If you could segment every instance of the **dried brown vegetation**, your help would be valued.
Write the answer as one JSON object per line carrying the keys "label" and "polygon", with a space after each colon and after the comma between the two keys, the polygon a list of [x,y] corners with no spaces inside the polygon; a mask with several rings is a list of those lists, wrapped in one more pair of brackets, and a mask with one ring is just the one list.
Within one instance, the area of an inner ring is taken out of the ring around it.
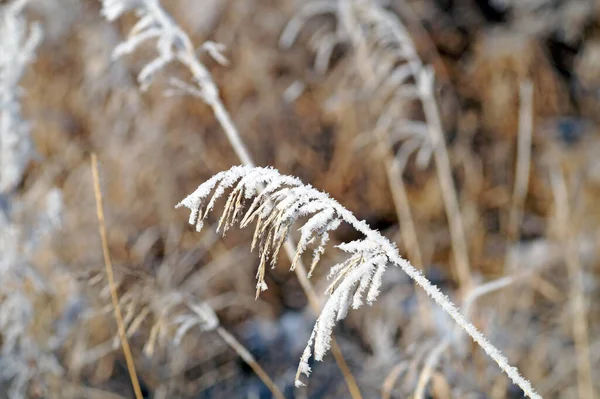
{"label": "dried brown vegetation", "polygon": [[[168,74],[161,74],[147,92],[141,92],[135,77],[148,58],[143,51],[113,62],[110,54],[135,22],[133,14],[113,25],[103,20],[97,1],[30,0],[28,19],[41,21],[46,36],[23,80],[23,116],[30,122],[37,156],[29,164],[17,194],[23,209],[15,209],[15,222],[33,229],[51,188],[62,191],[62,225],[44,236],[28,261],[51,289],[41,294],[30,288],[36,318],[30,329],[40,345],[57,337],[61,350],[49,345],[65,373],[42,384],[34,379],[27,397],[134,398],[124,360],[114,338],[118,335],[104,273],[89,163],[90,152],[98,153],[108,241],[137,373],[148,397],[268,397],[265,387],[214,330],[190,329],[175,346],[178,327],[167,324],[160,335],[156,326],[172,314],[187,316],[191,304],[206,303],[215,310],[220,322],[247,347],[286,397],[302,397],[302,391],[291,392],[295,370],[314,319],[302,289],[283,257],[265,276],[269,289],[254,302],[256,257],[248,254],[251,233],[232,228],[223,239],[208,228],[199,235],[186,226],[187,214],[172,207],[208,177],[239,162],[209,108],[195,97],[164,97]],[[545,398],[591,397],[600,392],[600,283],[599,225],[600,160],[599,102],[600,11],[593,2],[487,2],[391,1],[385,3],[404,23],[424,64],[432,65],[436,74],[436,93],[468,245],[469,263],[476,287],[503,277],[511,283],[478,298],[471,310],[475,325],[497,344]],[[331,15],[309,21],[295,45],[285,51],[277,46],[282,31],[302,1],[176,1],[164,4],[196,44],[209,40],[225,44],[228,67],[203,57],[255,162],[296,176],[326,192],[398,245],[402,254],[416,253],[401,230],[385,162],[374,137],[357,146],[372,130],[380,108],[363,92],[348,93],[348,88],[360,86],[348,45],[336,46],[327,73],[316,73],[313,35],[335,25]],[[452,322],[432,306],[426,316],[412,285],[398,270],[388,270],[378,303],[349,316],[335,334],[364,398],[400,398],[415,394],[423,370],[434,364],[425,391],[434,398],[467,397],[520,398],[504,376],[463,337],[454,337]],[[449,229],[435,166],[419,168],[410,157],[401,173],[414,224],[414,233],[425,274],[461,304]],[[517,232],[510,232],[522,108],[518,89],[526,81],[533,85],[530,171]],[[338,366],[329,358],[315,366],[306,397],[346,398],[349,394]],[[359,238],[343,226],[331,237],[334,242]],[[312,279],[318,293],[324,292],[328,282],[318,269]],[[406,106],[402,119],[423,119],[421,108]],[[435,351],[446,338],[452,342],[433,363]],[[331,266],[339,261],[334,250],[320,261]],[[171,75],[188,76],[179,65],[166,69]],[[388,148],[394,156],[400,147],[396,142]]]}

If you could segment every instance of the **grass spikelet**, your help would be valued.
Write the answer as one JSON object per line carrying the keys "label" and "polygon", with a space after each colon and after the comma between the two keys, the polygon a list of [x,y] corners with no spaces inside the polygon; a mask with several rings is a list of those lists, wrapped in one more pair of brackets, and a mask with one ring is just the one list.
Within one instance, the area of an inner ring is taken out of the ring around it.
{"label": "grass spikelet", "polygon": [[[473,338],[513,381],[532,399],[540,398],[528,381],[521,376],[516,368],[509,365],[502,353],[487,340],[480,331],[463,316],[455,305],[435,286],[407,261],[400,256],[395,246],[378,232],[371,229],[366,222],[358,220],[353,214],[328,195],[302,183],[299,179],[281,175],[274,169],[246,166],[236,166],[216,175],[221,182],[216,184],[212,177],[175,207],[188,207],[193,212],[205,202],[214,203],[216,197],[224,194],[224,187],[231,188],[229,204],[239,204],[232,199],[247,188],[255,192],[258,178],[270,191],[265,194],[257,194],[254,202],[239,224],[245,225],[254,218],[248,214],[260,214],[255,239],[259,247],[260,263],[257,275],[257,295],[267,288],[264,279],[267,260],[276,253],[273,236],[279,225],[285,231],[311,208],[316,215],[324,209],[330,211],[315,227],[328,231],[343,222],[348,224],[364,235],[364,239],[343,244],[338,247],[351,255],[350,259],[334,267],[334,281],[328,290],[330,296],[317,320],[310,338],[301,358],[296,380],[296,386],[301,386],[300,375],[310,376],[308,361],[313,354],[320,361],[331,347],[331,335],[336,322],[344,318],[351,306],[358,309],[362,304],[362,296],[367,290],[367,303],[376,300],[385,268],[389,263],[398,266],[426,291],[429,296],[450,315],[459,326]],[[287,218],[281,218],[282,211],[287,211]],[[305,206],[309,204],[319,205],[312,208]],[[299,243],[297,253],[303,250]],[[303,242],[307,243],[311,240],[305,238]],[[192,225],[197,221],[192,219]]]}

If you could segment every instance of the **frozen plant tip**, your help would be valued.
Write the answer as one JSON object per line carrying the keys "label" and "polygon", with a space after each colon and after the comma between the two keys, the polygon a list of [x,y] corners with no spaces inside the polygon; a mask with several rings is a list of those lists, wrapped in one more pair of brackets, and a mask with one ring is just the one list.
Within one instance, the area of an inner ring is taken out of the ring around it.
{"label": "frozen plant tip", "polygon": [[309,376],[311,371],[308,362],[312,354],[319,362],[330,348],[332,330],[337,322],[345,317],[350,307],[357,309],[362,305],[364,296],[369,304],[377,299],[385,269],[388,264],[399,266],[419,285],[450,315],[463,330],[467,332],[517,385],[531,398],[541,398],[531,386],[507,360],[459,311],[449,299],[406,260],[399,255],[396,247],[378,232],[371,229],[366,222],[358,220],[352,213],[326,194],[302,183],[298,178],[280,174],[276,169],[248,166],[235,166],[212,177],[176,206],[186,206],[191,211],[189,221],[199,231],[203,226],[203,220],[214,207],[217,200],[229,191],[224,210],[218,226],[225,233],[234,223],[243,228],[256,221],[252,248],[257,247],[260,259],[257,275],[257,295],[266,289],[265,272],[267,265],[274,266],[280,249],[298,219],[306,220],[300,229],[301,236],[296,249],[295,261],[312,245],[314,249],[311,271],[315,268],[328,241],[330,232],[335,229],[343,222],[347,223],[363,235],[362,239],[338,245],[339,249],[350,255],[346,260],[332,267],[328,277],[332,280],[327,292],[329,296],[317,320],[307,345],[301,357],[296,378],[296,386],[301,386],[300,373]]}
{"label": "frozen plant tip", "polygon": [[131,30],[127,39],[116,47],[113,53],[114,59],[132,53],[143,44],[149,41],[155,41],[156,45],[157,57],[146,65],[139,73],[138,80],[144,90],[150,85],[153,76],[171,62],[176,60],[182,63],[192,72],[195,84],[192,85],[176,80],[173,87],[197,95],[210,103],[218,97],[218,90],[212,79],[210,73],[202,63],[197,60],[196,52],[202,52],[207,53],[216,61],[221,64],[228,64],[222,52],[224,48],[221,44],[206,42],[196,51],[189,37],[162,7],[158,0],[102,0],[102,13],[107,20],[114,21],[129,11],[135,11],[140,18]]}

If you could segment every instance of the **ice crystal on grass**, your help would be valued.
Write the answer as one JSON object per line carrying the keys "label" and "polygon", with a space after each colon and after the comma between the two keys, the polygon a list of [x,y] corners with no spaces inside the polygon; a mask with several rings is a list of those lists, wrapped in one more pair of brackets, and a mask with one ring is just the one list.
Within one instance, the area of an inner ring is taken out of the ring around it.
{"label": "ice crystal on grass", "polygon": [[325,193],[321,192],[292,176],[281,175],[276,169],[248,166],[235,166],[212,177],[176,206],[189,208],[191,212],[189,222],[200,230],[207,215],[214,207],[218,199],[229,192],[219,225],[224,233],[236,223],[243,228],[256,221],[252,248],[257,247],[260,261],[257,273],[257,296],[267,288],[264,278],[267,265],[274,266],[280,249],[296,221],[308,219],[300,229],[301,237],[296,252],[296,260],[307,250],[309,245],[316,243],[317,250],[314,255],[313,269],[324,249],[328,235],[343,222],[347,223],[363,235],[363,239],[339,245],[337,247],[350,255],[347,260],[332,267],[329,276],[332,281],[327,291],[329,296],[317,320],[308,343],[301,358],[296,379],[296,386],[302,385],[299,374],[309,375],[311,371],[308,362],[313,353],[316,360],[321,360],[330,348],[332,330],[337,322],[345,317],[350,307],[360,308],[365,294],[368,304],[376,300],[386,266],[390,264],[398,266],[429,294],[454,320],[462,329],[466,331],[507,374],[518,385],[532,398],[539,398],[531,386],[495,347],[465,318],[451,301],[407,261],[400,256],[395,246],[378,232],[371,229],[366,222],[358,220],[353,214]]}

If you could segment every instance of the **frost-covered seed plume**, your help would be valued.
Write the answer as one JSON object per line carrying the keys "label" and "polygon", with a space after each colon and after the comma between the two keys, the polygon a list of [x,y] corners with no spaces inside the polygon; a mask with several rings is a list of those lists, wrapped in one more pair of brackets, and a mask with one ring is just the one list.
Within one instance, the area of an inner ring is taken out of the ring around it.
{"label": "frost-covered seed plume", "polygon": [[126,54],[132,53],[142,44],[149,41],[155,41],[158,56],[144,67],[138,75],[138,80],[143,90],[150,85],[155,74],[161,70],[172,61],[177,61],[187,68],[192,76],[193,84],[173,77],[169,79],[171,88],[166,94],[187,94],[200,98],[211,107],[216,118],[219,122],[240,161],[247,165],[252,165],[253,161],[244,144],[228,112],[220,99],[219,90],[212,77],[211,73],[199,59],[200,53],[206,53],[217,62],[223,65],[227,65],[227,60],[223,54],[224,48],[222,44],[206,41],[197,50],[188,36],[183,30],[162,7],[159,0],[102,0],[102,14],[110,21],[114,21],[127,12],[135,11],[140,19],[131,30],[127,39],[115,48],[113,57],[118,58]]}
{"label": "frost-covered seed plume", "polygon": [[[158,0],[102,0],[102,13],[108,21],[113,21],[119,18],[126,12],[136,10],[139,20],[130,31],[127,39],[116,47],[113,53],[113,58],[119,58],[125,55],[133,53],[139,46],[149,41],[155,41],[158,56],[144,67],[138,75],[138,80],[144,90],[149,86],[155,74],[161,70],[172,61],[177,60],[183,63],[192,72],[196,85],[190,85],[174,78],[171,82],[174,88],[200,97],[209,104],[218,98],[218,90],[207,68],[195,58],[197,52],[188,36],[162,7]],[[224,47],[220,44],[212,42],[205,42],[197,51],[207,53],[216,61],[222,64],[227,64],[227,60],[222,53]]]}
{"label": "frost-covered seed plume", "polygon": [[[382,8],[376,1],[366,0],[314,0],[306,2],[288,23],[280,38],[280,45],[284,48],[291,47],[308,19],[321,15],[333,15],[336,21],[336,30],[325,33],[323,29],[317,30],[309,42],[315,51],[315,70],[320,73],[324,73],[329,69],[331,56],[336,46],[345,46],[351,48],[356,72],[365,83],[359,90],[366,91],[383,104],[374,130],[386,133],[392,145],[401,141],[406,149],[411,148],[410,152],[417,151],[417,164],[424,168],[430,161],[434,146],[439,141],[426,122],[399,118],[407,102],[416,100],[423,101],[433,96],[434,88],[433,72],[421,62],[409,33],[394,14]],[[370,131],[357,137],[357,144],[361,146],[376,138]]]}
{"label": "frost-covered seed plume", "polygon": [[363,235],[363,239],[341,244],[337,247],[349,255],[347,260],[332,267],[329,277],[333,281],[328,290],[330,296],[317,320],[308,343],[301,358],[296,379],[296,386],[302,385],[300,374],[310,375],[309,359],[314,354],[316,360],[321,360],[330,347],[331,335],[336,322],[344,318],[350,307],[356,309],[360,307],[364,296],[369,304],[377,299],[385,269],[389,264],[400,267],[440,305],[485,351],[529,397],[536,399],[540,397],[531,386],[495,347],[466,319],[446,296],[407,261],[400,256],[395,246],[378,232],[371,229],[366,222],[358,220],[353,214],[325,193],[321,192],[291,176],[281,175],[276,169],[245,166],[236,166],[213,176],[176,206],[190,208],[189,223],[196,226],[198,232],[203,226],[203,222],[219,198],[229,192],[219,226],[224,233],[236,223],[241,227],[246,227],[256,220],[255,232],[252,247],[257,247],[260,260],[257,275],[257,295],[268,288],[264,279],[267,265],[274,266],[281,246],[298,219],[307,220],[300,229],[301,235],[297,250],[296,260],[312,245],[316,248],[313,255],[313,269],[324,249],[330,232],[338,227],[342,222],[347,223]]}

